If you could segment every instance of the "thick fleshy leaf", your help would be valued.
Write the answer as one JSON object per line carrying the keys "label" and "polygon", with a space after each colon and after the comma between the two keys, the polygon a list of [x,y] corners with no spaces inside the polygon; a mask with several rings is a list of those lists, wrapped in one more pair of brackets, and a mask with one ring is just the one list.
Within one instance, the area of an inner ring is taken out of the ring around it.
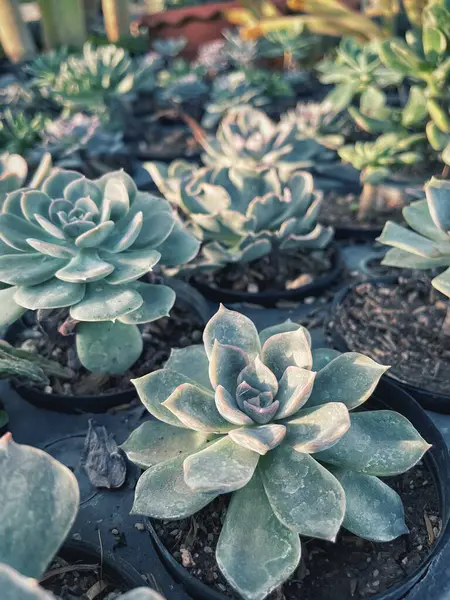
{"label": "thick fleshy leaf", "polygon": [[142,353],[143,345],[141,334],[137,326],[123,324],[119,322],[99,322],[93,323],[83,322],[77,325],[76,334],[76,347],[78,356],[81,362],[89,371],[112,374],[122,374],[130,368]]}
{"label": "thick fleshy leaf", "polygon": [[132,246],[140,234],[143,224],[143,212],[138,212],[126,222],[122,222],[110,236],[102,243],[102,248],[112,253],[118,253],[123,252]]}
{"label": "thick fleshy leaf", "polygon": [[261,349],[258,333],[254,323],[247,317],[237,312],[226,309],[221,303],[219,310],[208,322],[203,333],[203,340],[207,356],[211,359],[213,349],[215,340],[225,345],[234,346],[238,347],[248,355],[250,359],[254,359]]}
{"label": "thick fleshy leaf", "polygon": [[65,170],[56,167],[45,180],[42,186],[42,190],[52,198],[63,198],[65,188],[73,181],[83,179],[83,175],[75,171]]}
{"label": "thick fleshy leaf", "polygon": [[[35,218],[38,223],[42,229],[41,230],[40,237],[44,236],[52,241],[56,241],[52,238],[63,240],[67,237],[66,236],[64,231],[46,218],[38,214],[35,214]],[[76,226],[74,222],[73,224],[68,224],[67,227]],[[84,223],[87,224],[87,222]]]}
{"label": "thick fleshy leaf", "polygon": [[99,247],[110,234],[114,229],[115,226],[113,221],[106,221],[101,223],[95,227],[84,233],[78,236],[75,241],[76,246],[80,248],[95,248]]}
{"label": "thick fleshy leaf", "polygon": [[183,462],[188,454],[184,453],[176,457],[147,469],[141,476],[136,486],[134,501],[131,514],[138,514],[160,519],[181,519],[192,515],[211,502],[218,494],[212,493],[195,492],[187,486],[184,479]]}
{"label": "thick fleshy leaf", "polygon": [[381,234],[376,240],[380,243],[404,250],[421,257],[430,258],[434,258],[439,257],[439,251],[437,243],[422,236],[393,222],[387,221]]}
{"label": "thick fleshy leaf", "polygon": [[56,244],[46,242],[36,239],[31,238],[27,238],[27,244],[39,253],[47,255],[55,258],[64,259],[70,259],[77,253],[74,249],[68,245],[64,245],[64,243]]}
{"label": "thick fleshy leaf", "polygon": [[329,463],[341,468],[351,470],[382,477],[400,474],[408,470],[416,464],[430,447],[413,426],[407,418],[396,412],[387,410],[380,410],[355,413],[351,415],[351,426],[345,435],[332,447],[315,455],[318,460]]}
{"label": "thick fleshy leaf", "polygon": [[350,410],[362,404],[371,396],[383,374],[389,367],[381,365],[368,357],[355,352],[348,352],[339,355],[317,373],[312,392],[307,404],[308,407],[320,405],[329,402],[343,402]]}
{"label": "thick fleshy leaf", "polygon": [[319,371],[326,366],[333,360],[341,354],[341,352],[337,350],[330,348],[321,348],[312,350],[313,363],[312,368],[315,371]]}
{"label": "thick fleshy leaf", "polygon": [[17,288],[15,287],[0,290],[0,327],[5,327],[10,325],[19,319],[26,311],[26,309],[15,302],[14,298]]}
{"label": "thick fleshy leaf", "polygon": [[278,391],[278,383],[276,377],[272,372],[261,360],[258,355],[251,363],[242,370],[238,377],[237,382],[238,386],[244,382],[250,386],[262,392],[269,392],[275,396]]}
{"label": "thick fleshy leaf", "polygon": [[402,212],[405,220],[412,229],[418,233],[428,238],[437,242],[443,242],[448,241],[448,235],[438,227],[432,218],[427,200],[419,200],[404,207]]}
{"label": "thick fleshy leaf", "polygon": [[52,309],[70,306],[82,300],[85,294],[85,284],[64,282],[56,278],[53,278],[48,281],[34,286],[30,286],[18,287],[14,299],[16,303],[30,310],[45,309]]}
{"label": "thick fleshy leaf", "polygon": [[143,225],[140,233],[135,243],[136,248],[150,247],[157,248],[162,253],[160,246],[168,239],[175,227],[174,216],[170,213],[163,211],[157,212],[149,211],[147,215],[144,211]]}
{"label": "thick fleshy leaf", "polygon": [[308,454],[297,452],[287,444],[283,443],[260,460],[260,471],[262,475],[264,486],[270,503],[276,515],[286,527],[303,535],[334,541],[344,518],[345,510],[345,496],[343,488],[332,474]]}
{"label": "thick fleshy leaf", "polygon": [[237,385],[237,380],[240,373],[248,364],[248,358],[244,351],[236,346],[222,344],[216,339],[211,353],[209,365],[209,378],[212,386],[215,390],[220,384],[231,394],[235,394]]}
{"label": "thick fleshy leaf", "polygon": [[161,261],[163,265],[173,267],[186,264],[194,258],[198,253],[200,247],[200,243],[193,235],[188,232],[178,217],[174,216],[175,222],[170,234],[157,248],[162,257]]}
{"label": "thick fleshy leaf", "polygon": [[113,321],[118,318],[137,309],[143,304],[143,300],[140,294],[136,291],[125,286],[115,286],[109,285],[102,281],[90,283],[86,286],[86,292],[83,299],[79,302],[71,307],[70,312],[71,317],[77,320],[93,322],[98,321]]}
{"label": "thick fleshy leaf", "polygon": [[50,197],[43,192],[36,190],[30,190],[22,193],[20,200],[20,205],[22,213],[28,221],[36,223],[35,214],[39,214],[42,216],[48,215],[49,208],[52,201]]}
{"label": "thick fleshy leaf", "polygon": [[172,412],[187,428],[210,433],[219,433],[227,432],[232,426],[221,416],[216,407],[213,393],[190,383],[183,383],[177,387],[175,391],[164,401],[163,406]]}
{"label": "thick fleshy leaf", "polygon": [[432,220],[438,229],[447,234],[450,230],[450,210],[449,206],[450,200],[450,182],[445,180],[440,180],[434,177],[424,186],[429,210]]}
{"label": "thick fleshy leaf", "polygon": [[282,441],[286,434],[286,428],[284,425],[272,423],[255,427],[244,427],[233,430],[229,432],[229,436],[234,442],[247,449],[256,452],[261,455],[265,455],[270,450],[278,446]]}
{"label": "thick fleshy leaf", "polygon": [[233,442],[228,435],[218,441],[211,444],[204,449],[188,457],[184,462],[185,483],[194,491],[221,493],[227,493],[244,487],[252,478],[258,462],[259,454],[244,448]]}
{"label": "thick fleshy leaf", "polygon": [[253,420],[243,412],[240,409],[237,405],[235,396],[231,395],[222,385],[218,385],[215,391],[215,401],[218,411],[227,422],[237,425],[249,425],[253,424]]}
{"label": "thick fleshy leaf", "polygon": [[95,202],[99,207],[103,196],[102,191],[96,184],[85,177],[81,178],[73,181],[65,187],[63,197],[73,204],[78,200],[82,198],[89,198]]}
{"label": "thick fleshy leaf", "polygon": [[279,383],[279,389],[275,399],[279,402],[279,408],[276,415],[276,419],[286,418],[296,413],[307,401],[311,393],[315,379],[316,373],[299,367],[290,366],[285,371]]}
{"label": "thick fleshy leaf", "polygon": [[101,259],[95,249],[81,249],[79,253],[64,267],[57,271],[56,276],[64,281],[75,283],[82,283],[93,282],[102,279],[108,275],[114,270],[114,266]]}
{"label": "thick fleshy leaf", "polygon": [[176,427],[156,420],[150,420],[145,422],[132,432],[128,439],[121,445],[121,449],[125,452],[129,460],[144,469],[161,463],[185,453],[192,453],[197,451],[210,441],[212,436],[204,433]]}
{"label": "thick fleshy leaf", "polygon": [[389,248],[381,263],[382,265],[402,268],[425,269],[425,270],[448,266],[450,262],[450,256],[443,256],[439,258],[424,258],[396,248]]}
{"label": "thick fleshy leaf", "polygon": [[170,356],[164,367],[185,375],[206,389],[213,390],[209,378],[209,362],[203,345],[199,344],[180,349],[176,348],[172,349]]}
{"label": "thick fleshy leaf", "polygon": [[8,214],[0,214],[0,239],[4,241],[9,246],[17,250],[26,251],[24,252],[31,250],[26,240],[29,238],[36,238],[45,241],[55,241],[45,232],[38,226],[16,216]]}
{"label": "thick fleshy leaf", "polygon": [[134,287],[134,290],[139,293],[143,301],[140,307],[133,311],[119,318],[120,322],[131,324],[138,324],[151,322],[166,316],[168,316],[176,300],[176,295],[173,289],[167,286],[161,284],[157,285],[138,282]]}
{"label": "thick fleshy leaf", "polygon": [[130,207],[130,202],[127,188],[123,182],[119,179],[110,178],[107,182],[104,191],[104,196],[110,204],[110,218],[117,221],[124,217],[127,214]]}
{"label": "thick fleshy leaf", "polygon": [[438,276],[433,279],[432,282],[433,287],[450,298],[450,268],[449,268]]}
{"label": "thick fleshy leaf", "polygon": [[[137,187],[132,177],[126,173],[122,168],[120,170],[108,173],[104,175],[95,181],[96,185],[102,190],[104,191],[107,185],[110,180],[118,180],[122,182],[125,186],[127,190],[130,201],[132,202],[137,199],[137,195],[139,194]],[[145,194],[145,196],[149,196],[149,194]]]}
{"label": "thick fleshy leaf", "polygon": [[160,258],[159,251],[145,249],[141,250],[131,251],[117,254],[101,252],[101,257],[114,267],[114,271],[105,278],[107,282],[115,285],[125,283],[136,280],[152,270],[155,265],[159,262]]}
{"label": "thick fleshy leaf", "polygon": [[220,535],[216,551],[216,559],[220,569],[227,580],[240,595],[247,600],[262,600],[273,590],[287,580],[297,567],[301,554],[300,539],[297,533],[289,530],[277,519],[267,499],[259,474],[256,471],[251,481],[242,489],[233,494]]}
{"label": "thick fleshy leaf", "polygon": [[35,579],[23,576],[21,573],[4,564],[0,564],[0,588],[2,591],[2,600],[57,600],[54,595],[43,588],[39,587],[39,582]]}
{"label": "thick fleshy leaf", "polygon": [[262,350],[262,357],[263,361],[280,381],[286,369],[290,366],[294,366],[306,369],[311,369],[312,365],[312,358],[309,340],[304,331],[304,327],[295,331],[275,334],[264,343]]}
{"label": "thick fleshy leaf", "polygon": [[350,418],[348,410],[344,404],[336,402],[330,402],[325,405],[301,410],[296,414],[294,418],[286,422],[287,430],[286,443],[293,447],[296,451],[304,453],[314,453],[328,448],[332,446],[346,433],[350,426]]}
{"label": "thick fleshy leaf", "polygon": [[262,345],[272,336],[279,333],[291,332],[296,331],[299,329],[303,329],[311,346],[311,339],[308,331],[299,324],[288,319],[281,324],[268,327],[262,330],[259,334],[261,345]]}
{"label": "thick fleshy leaf", "polygon": [[21,254],[17,254],[0,256],[0,281],[12,285],[36,285],[45,282],[54,276],[57,271],[67,263],[67,260],[53,258],[46,255],[35,253],[25,253]]}
{"label": "thick fleshy leaf", "polygon": [[11,433],[0,439],[0,504],[2,508],[2,518],[0,522],[0,563],[5,563],[18,570],[24,575],[37,578],[41,576],[68,534],[77,514],[79,501],[79,493],[76,479],[70,470],[41,450],[12,442]]}
{"label": "thick fleshy leaf", "polygon": [[346,509],[343,526],[357,536],[376,542],[385,542],[390,541],[408,532],[404,517],[404,510],[401,498],[395,491],[376,477],[346,470],[334,469],[333,473],[344,489],[346,500]]}

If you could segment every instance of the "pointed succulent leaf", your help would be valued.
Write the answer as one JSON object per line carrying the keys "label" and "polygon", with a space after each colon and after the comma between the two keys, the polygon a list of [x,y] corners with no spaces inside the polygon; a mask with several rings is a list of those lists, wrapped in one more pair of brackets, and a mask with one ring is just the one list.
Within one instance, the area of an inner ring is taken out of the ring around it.
{"label": "pointed succulent leaf", "polygon": [[106,282],[114,285],[128,283],[136,280],[152,270],[155,265],[160,261],[160,253],[154,250],[142,249],[144,250],[133,250],[117,254],[101,252],[102,258],[114,267],[114,271],[104,279]]}
{"label": "pointed succulent leaf", "polygon": [[242,447],[234,442],[228,435],[209,445],[204,449],[186,458],[184,462],[184,478],[187,486],[196,492],[228,493],[243,487],[251,480],[258,462],[259,454],[255,452]]}
{"label": "pointed succulent leaf", "polygon": [[38,252],[55,258],[64,259],[71,259],[75,255],[75,251],[67,245],[67,247],[64,243],[56,244],[50,243],[35,239],[27,238],[27,243],[30,247]]}
{"label": "pointed succulent leaf", "polygon": [[445,295],[450,298],[450,267],[438,276],[433,279],[432,282],[433,287]]}
{"label": "pointed succulent leaf", "polygon": [[100,246],[107,238],[114,229],[115,225],[113,221],[104,221],[95,227],[84,233],[78,236],[75,241],[76,246],[80,248],[94,248]]}
{"label": "pointed succulent leaf", "polygon": [[63,267],[56,272],[56,277],[64,281],[75,283],[82,283],[93,282],[104,278],[114,270],[114,266],[99,257],[96,249],[81,249],[79,253],[73,258]]}
{"label": "pointed succulent leaf", "polygon": [[277,517],[286,527],[300,534],[327,540],[334,541],[344,518],[345,510],[345,496],[343,488],[335,477],[312,457],[308,454],[297,452],[287,444],[283,444],[260,459],[260,469],[266,493],[273,510]]}
{"label": "pointed succulent leaf", "polygon": [[83,177],[79,172],[64,170],[56,167],[45,180],[42,186],[42,191],[49,195],[52,198],[63,198],[65,189],[72,181],[83,179]]}
{"label": "pointed succulent leaf", "polygon": [[121,316],[136,310],[143,304],[143,297],[135,290],[125,286],[108,285],[106,282],[99,281],[90,283],[86,287],[86,292],[83,299],[71,307],[70,312],[71,317],[77,320],[90,322],[115,320]]}
{"label": "pointed succulent leaf", "polygon": [[296,366],[302,368],[311,369],[312,363],[312,358],[309,339],[305,334],[302,328],[292,332],[278,333],[272,336],[264,343],[261,354],[263,361],[275,375],[279,381],[289,366]]}
{"label": "pointed succulent leaf", "polygon": [[81,177],[74,180],[67,184],[64,188],[63,195],[61,196],[54,196],[50,194],[53,197],[62,197],[73,204],[78,200],[82,198],[90,198],[98,207],[101,203],[103,194],[101,189],[96,184],[85,177]]}
{"label": "pointed succulent leaf", "polygon": [[35,253],[22,253],[20,254],[8,254],[0,256],[0,281],[12,285],[25,285],[30,286],[42,283],[53,277],[58,270],[65,265],[66,261],[62,259],[58,259]]}
{"label": "pointed succulent leaf", "polygon": [[331,402],[343,402],[350,410],[362,404],[371,396],[383,374],[388,368],[361,354],[354,352],[348,352],[339,355],[318,372],[314,384],[307,406],[316,406]]}
{"label": "pointed succulent leaf", "polygon": [[449,265],[449,256],[443,256],[439,258],[424,258],[396,248],[392,248],[388,250],[381,263],[382,265],[402,268],[425,269],[432,269]]}
{"label": "pointed succulent leaf", "polygon": [[[0,563],[5,563],[30,577],[40,578],[68,534],[76,516],[79,502],[79,492],[76,479],[71,471],[41,450],[13,442],[11,435],[7,433],[0,441],[0,495],[3,517],[0,524]],[[34,509],[30,512],[30,498]]]}
{"label": "pointed succulent leaf", "polygon": [[158,250],[161,254],[161,263],[166,266],[173,267],[185,264],[191,261],[198,253],[200,246],[200,242],[190,233],[184,228],[178,217],[174,216],[174,226],[169,236],[158,246]]}
{"label": "pointed succulent leaf", "polygon": [[2,600],[57,600],[53,594],[44,589],[39,586],[39,582],[35,579],[23,576],[21,573],[5,564],[0,564],[0,587],[2,591]]}
{"label": "pointed succulent leaf", "polygon": [[26,312],[25,308],[15,302],[14,298],[17,288],[13,287],[0,290],[0,327],[6,327],[12,324],[19,319]]}
{"label": "pointed succulent leaf", "polygon": [[261,360],[258,355],[253,361],[242,369],[237,379],[237,386],[245,382],[245,383],[261,392],[269,392],[275,396],[278,391],[278,382],[275,376],[272,372]]}
{"label": "pointed succulent leaf", "polygon": [[216,551],[216,559],[222,573],[240,596],[249,600],[262,600],[273,590],[283,583],[294,572],[300,560],[301,548],[298,534],[286,528],[276,517],[268,501],[258,472],[256,472],[251,481],[243,488],[233,494],[220,535]]}
{"label": "pointed succulent leaf", "polygon": [[49,213],[48,212],[51,202],[51,198],[43,192],[36,190],[28,190],[30,191],[23,192],[20,197],[20,207],[24,217],[29,221],[36,223],[37,222],[35,218],[36,213],[42,216]]}
{"label": "pointed succulent leaf", "polygon": [[381,234],[376,240],[380,243],[404,250],[420,257],[429,258],[437,258],[440,254],[437,243],[422,236],[391,221],[387,221]]}
{"label": "pointed succulent leaf", "polygon": [[329,463],[338,467],[380,477],[396,475],[405,472],[416,464],[430,447],[405,416],[393,411],[385,410],[374,411],[355,413],[351,415],[351,425],[348,431],[334,446],[315,455],[318,460]]}
{"label": "pointed succulent leaf", "polygon": [[209,376],[211,384],[215,390],[219,385],[224,387],[230,394],[234,394],[238,383],[238,378],[240,374],[249,364],[249,360],[245,352],[237,346],[222,344],[216,339],[214,342],[209,364]]}
{"label": "pointed succulent leaf", "polygon": [[450,182],[445,180],[439,180],[433,177],[425,186],[425,190],[429,211],[433,222],[439,230],[447,233],[447,242],[448,240],[448,234],[450,231],[450,210],[449,206],[450,202]]}
{"label": "pointed succulent leaf", "polygon": [[[410,204],[402,209],[403,216],[408,225],[417,233],[437,242],[444,242],[448,241],[448,235],[433,221],[427,200],[420,200]],[[434,193],[426,186],[426,193],[430,196]]]}
{"label": "pointed succulent leaf", "polygon": [[278,333],[293,332],[299,329],[303,329],[307,338],[311,344],[310,336],[308,331],[299,324],[288,319],[281,324],[268,327],[262,330],[259,334],[261,345],[263,345],[269,338]]}
{"label": "pointed succulent leaf", "polygon": [[313,363],[312,367],[314,371],[319,371],[329,364],[333,360],[338,357],[342,353],[337,350],[330,348],[320,348],[312,351]]}
{"label": "pointed succulent leaf", "polygon": [[145,515],[151,517],[161,519],[182,519],[190,516],[200,510],[212,501],[218,495],[214,493],[209,493],[194,491],[184,481],[183,462],[188,454],[184,453],[148,469],[142,474],[136,486],[134,501],[131,514]]}
{"label": "pointed succulent leaf", "polygon": [[170,356],[165,365],[165,369],[170,369],[180,374],[184,375],[206,389],[212,390],[208,372],[209,366],[209,362],[203,345],[194,345],[186,348],[177,349],[172,349]]}
{"label": "pointed succulent leaf", "polygon": [[286,434],[286,429],[285,425],[272,423],[266,425],[262,425],[255,427],[245,427],[234,429],[229,432],[229,436],[236,444],[253,451],[261,455],[265,455],[270,450],[278,446],[283,440]]}
{"label": "pointed succulent leaf", "polygon": [[296,413],[308,400],[312,390],[316,374],[315,372],[293,366],[289,366],[285,371],[279,383],[279,387],[276,399],[279,403],[279,408],[276,415],[276,419],[286,418]]}
{"label": "pointed succulent leaf", "polygon": [[225,420],[232,424],[239,425],[252,425],[254,421],[238,407],[235,396],[229,393],[222,385],[218,385],[215,391],[215,401],[218,412],[220,413]]}
{"label": "pointed succulent leaf", "polygon": [[334,469],[333,473],[341,484],[345,492],[346,502],[346,509],[343,526],[357,536],[376,542],[387,542],[409,532],[405,523],[404,510],[401,498],[393,489],[376,477],[346,470]]}
{"label": "pointed succulent leaf", "polygon": [[175,303],[176,295],[173,289],[167,286],[160,284],[157,285],[138,282],[133,290],[138,293],[143,301],[139,307],[132,311],[125,314],[118,319],[125,324],[137,324],[148,323],[169,315],[170,311]]}
{"label": "pointed succulent leaf", "polygon": [[17,250],[24,251],[29,251],[29,247],[26,240],[29,238],[43,239],[45,241],[55,242],[47,232],[43,232],[39,226],[29,222],[14,215],[5,213],[4,212],[0,214],[0,238],[9,246]]}
{"label": "pointed succulent leaf", "polygon": [[293,419],[286,421],[287,433],[285,442],[294,448],[297,452],[308,453],[314,453],[328,448],[332,446],[346,433],[350,426],[350,418],[348,410],[344,404],[336,402],[332,402],[317,407],[300,410]]}
{"label": "pointed succulent leaf", "polygon": [[34,286],[25,287],[18,287],[14,299],[16,303],[23,307],[31,310],[60,308],[70,306],[82,300],[85,294],[85,284],[77,283],[69,283],[53,278],[45,282]]}
{"label": "pointed succulent leaf", "polygon": [[209,433],[219,433],[227,432],[232,426],[221,416],[216,407],[213,393],[190,383],[183,383],[177,387],[175,391],[163,402],[163,406],[173,413],[187,428]]}
{"label": "pointed succulent leaf", "polygon": [[261,348],[257,330],[253,322],[247,317],[237,312],[226,309],[222,304],[219,309],[213,317],[208,321],[203,334],[203,341],[208,358],[211,359],[215,339],[222,344],[238,347],[252,359],[259,353]]}
{"label": "pointed succulent leaf", "polygon": [[145,422],[137,428],[121,446],[130,461],[144,469],[154,466],[176,457],[184,453],[193,453],[197,451],[209,441],[211,437],[206,433],[184,429],[177,428],[165,423],[155,420],[150,420]]}
{"label": "pointed succulent leaf", "polygon": [[76,347],[78,356],[82,364],[89,370],[95,372],[121,375],[130,368],[142,353],[143,345],[142,339],[139,329],[134,325],[127,325],[117,322],[100,322],[93,323],[87,322],[78,323],[76,331]]}

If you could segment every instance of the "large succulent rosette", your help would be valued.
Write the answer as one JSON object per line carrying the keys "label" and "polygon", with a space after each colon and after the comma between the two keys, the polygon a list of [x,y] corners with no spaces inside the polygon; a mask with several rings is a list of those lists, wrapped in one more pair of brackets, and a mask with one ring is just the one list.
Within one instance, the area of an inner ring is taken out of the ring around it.
{"label": "large succulent rosette", "polygon": [[230,584],[247,600],[260,600],[292,574],[299,562],[301,551],[299,534],[334,541],[342,525],[358,536],[375,541],[387,541],[407,532],[401,499],[394,490],[379,479],[404,472],[419,461],[429,446],[404,416],[390,410],[349,412],[361,405],[370,397],[386,367],[358,353],[340,353],[329,348],[311,351],[309,333],[291,320],[258,333],[252,321],[241,314],[221,307],[205,327],[202,345],[174,351],[164,368],[134,381],[141,400],[156,420],[147,421],[133,433],[123,447],[131,460],[146,469],[137,485],[133,512],[161,519],[182,519],[200,510],[220,495],[233,492],[216,550],[217,563]]}

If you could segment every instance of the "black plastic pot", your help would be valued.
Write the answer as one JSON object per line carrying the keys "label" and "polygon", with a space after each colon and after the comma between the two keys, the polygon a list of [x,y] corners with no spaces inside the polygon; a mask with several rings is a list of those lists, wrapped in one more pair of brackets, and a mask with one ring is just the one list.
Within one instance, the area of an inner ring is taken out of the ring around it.
{"label": "black plastic pot", "polygon": [[57,555],[71,564],[85,564],[100,565],[103,576],[119,587],[124,589],[124,592],[140,587],[149,587],[144,579],[132,565],[110,552],[102,552],[100,548],[88,542],[72,540],[64,544],[57,554]]}
{"label": "black plastic pot", "polygon": [[339,226],[335,227],[335,239],[340,240],[352,240],[362,242],[371,242],[381,235],[382,227],[369,227],[359,226]]}
{"label": "black plastic pot", "polygon": [[[432,562],[436,559],[448,544],[450,539],[450,454],[444,439],[432,420],[415,400],[402,389],[386,380],[382,380],[366,406],[370,409],[389,409],[397,411],[407,417],[421,434],[432,446],[423,459],[432,476],[438,492],[440,509],[442,516],[442,531],[435,545],[430,553],[419,567],[405,579],[382,593],[372,596],[373,600],[402,600],[406,595],[424,575]],[[146,519],[145,524],[152,537],[156,549],[162,561],[173,578],[183,586],[186,592],[196,600],[227,600],[226,596],[204,584],[193,576],[175,560],[159,538],[150,520]]]}
{"label": "black plastic pot", "polygon": [[274,307],[278,301],[298,301],[311,296],[317,296],[327,289],[338,280],[343,268],[343,262],[342,251],[338,245],[333,245],[334,251],[332,258],[332,267],[330,271],[324,275],[319,277],[310,283],[293,290],[280,291],[276,290],[254,293],[235,291],[223,288],[213,287],[197,280],[193,276],[190,281],[191,285],[201,292],[204,297],[214,302],[227,304],[232,303],[245,303],[258,304],[267,307]]}
{"label": "black plastic pot", "polygon": [[[450,414],[450,394],[443,394],[438,392],[434,392],[412,385],[407,382],[402,380],[394,374],[389,371],[382,377],[392,382],[403,389],[414,397],[425,409],[444,414]],[[383,284],[388,284],[395,283],[398,279],[394,276],[384,276],[386,277],[375,278],[353,284],[345,287],[334,297],[331,307],[331,316],[334,317],[338,307],[344,300],[347,295],[358,285],[362,283]],[[335,326],[332,326],[330,331],[332,338],[334,347],[342,352],[352,351],[343,336],[337,331]]]}

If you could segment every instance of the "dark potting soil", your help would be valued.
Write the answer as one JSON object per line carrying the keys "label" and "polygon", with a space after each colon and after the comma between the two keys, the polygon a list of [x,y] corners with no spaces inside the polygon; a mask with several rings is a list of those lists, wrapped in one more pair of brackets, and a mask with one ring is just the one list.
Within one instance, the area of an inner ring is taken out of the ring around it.
{"label": "dark potting soil", "polygon": [[359,221],[357,218],[359,203],[359,195],[352,193],[343,195],[338,192],[332,191],[324,195],[324,201],[321,213],[321,223],[335,227],[370,228],[377,227],[382,228],[388,219],[401,223],[403,220],[401,206],[390,207],[386,205],[383,209],[372,213],[364,220]]}
{"label": "dark potting soil", "polygon": [[450,340],[446,341],[443,337],[441,331],[449,300],[430,285],[430,277],[424,274],[407,278],[400,276],[398,284],[381,284],[363,283],[352,289],[338,308],[331,326],[344,338],[350,350],[364,353],[380,363],[391,366],[390,372],[401,380],[429,391],[448,394],[450,387]]}
{"label": "dark potting soil", "polygon": [[[58,335],[56,340],[52,340],[36,323],[20,332],[15,340],[9,340],[14,345],[56,361],[61,365],[70,369],[74,375],[69,379],[64,379],[53,376],[49,376],[50,382],[47,386],[34,385],[48,393],[79,396],[88,395],[96,395],[124,391],[131,388],[130,379],[136,378],[161,368],[170,355],[171,348],[178,348],[201,342],[204,324],[196,313],[184,309],[175,305],[171,312],[170,317],[165,317],[154,322],[141,326],[144,348],[141,356],[127,372],[119,376],[115,376],[99,373],[92,373],[84,368],[79,361],[75,350],[74,335],[66,336]],[[53,331],[57,331],[57,326],[52,326]]]}
{"label": "dark potting soil", "polygon": [[41,580],[41,585],[46,589],[52,592],[55,596],[64,600],[82,599],[83,600],[111,600],[124,592],[129,591],[116,582],[111,580],[103,573],[100,565],[84,564],[71,564],[59,557],[56,557]]}
{"label": "dark potting soil", "polygon": [[313,282],[318,278],[328,273],[332,269],[333,247],[323,250],[315,250],[308,253],[296,252],[282,252],[277,255],[272,253],[260,259],[244,264],[230,264],[222,269],[211,272],[207,272],[195,276],[198,280],[212,287],[240,292],[255,293],[270,291],[278,291],[295,290]]}
{"label": "dark potting soil", "polygon": [[[384,480],[401,496],[405,510],[405,517],[410,533],[388,543],[376,543],[363,540],[344,530],[339,534],[336,543],[307,538],[302,538],[302,559],[293,576],[269,596],[268,600],[345,600],[366,598],[383,591],[402,580],[419,566],[428,554],[440,532],[442,524],[439,509],[437,492],[431,475],[422,462],[407,473]],[[222,496],[192,517],[179,521],[157,521],[153,523],[163,543],[179,563],[204,583],[229,597],[238,598],[220,572],[215,559],[215,550],[230,498]]]}

